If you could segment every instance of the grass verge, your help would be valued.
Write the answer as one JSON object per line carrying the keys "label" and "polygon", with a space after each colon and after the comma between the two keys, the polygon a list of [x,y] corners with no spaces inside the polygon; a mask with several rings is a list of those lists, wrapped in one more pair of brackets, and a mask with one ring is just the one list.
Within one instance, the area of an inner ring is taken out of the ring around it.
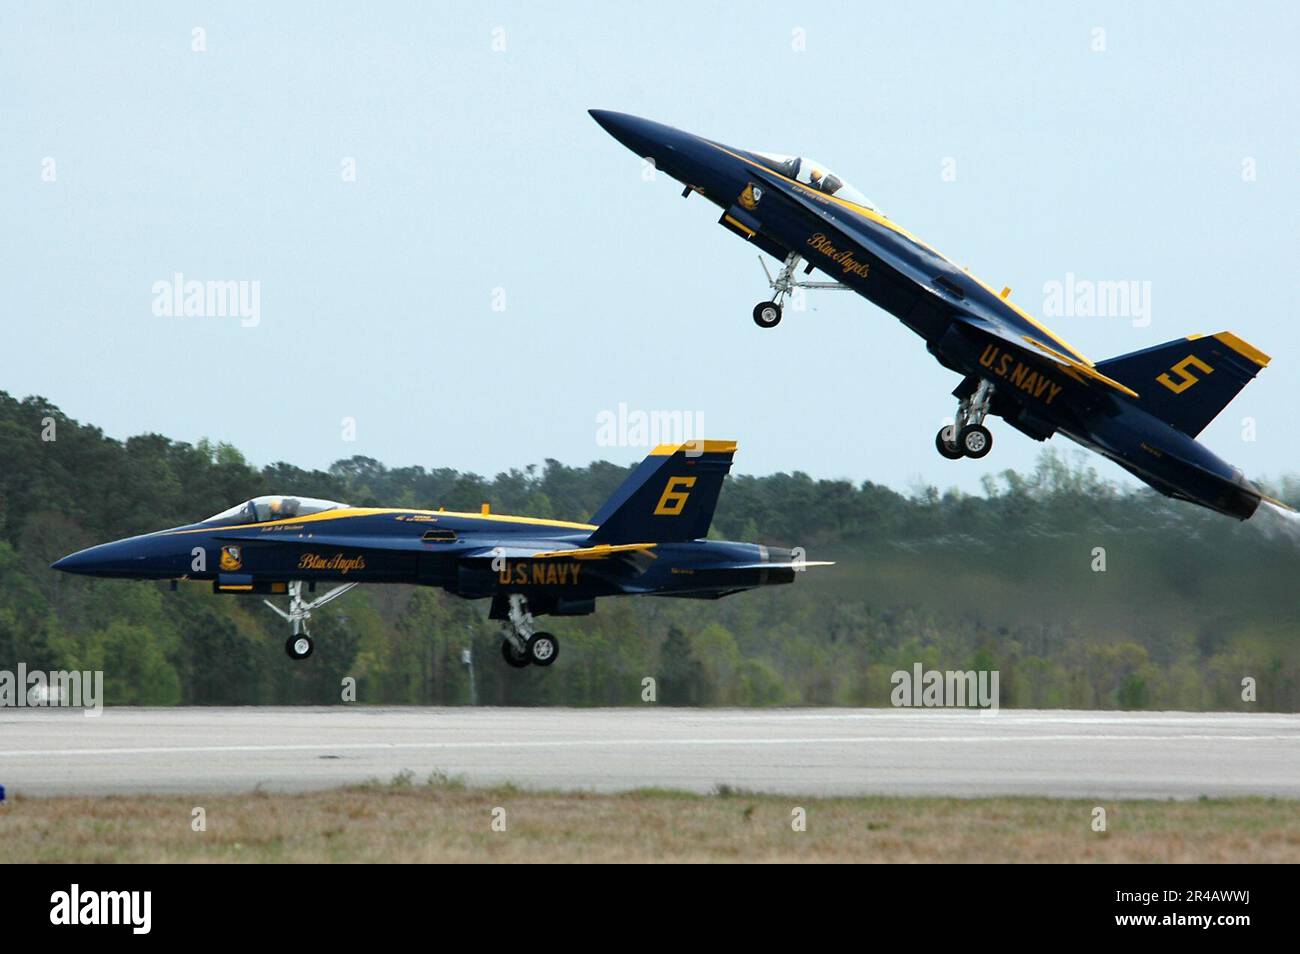
{"label": "grass verge", "polygon": [[[802,798],[722,790],[711,796],[646,789],[620,794],[536,792],[509,787],[471,788],[438,773],[423,782],[406,773],[388,782],[302,794],[15,798],[0,807],[0,862],[941,862],[1300,862],[1300,802],[1254,798],[1183,801],[1100,801],[1013,797],[973,799],[873,797]],[[1106,832],[1092,831],[1095,808],[1106,809]],[[206,830],[194,831],[195,810],[202,808]],[[803,809],[807,830],[795,831],[796,809]]]}

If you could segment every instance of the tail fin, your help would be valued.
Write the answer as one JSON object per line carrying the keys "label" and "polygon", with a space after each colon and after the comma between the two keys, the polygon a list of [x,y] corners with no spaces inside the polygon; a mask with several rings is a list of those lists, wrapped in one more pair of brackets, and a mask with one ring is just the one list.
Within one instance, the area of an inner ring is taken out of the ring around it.
{"label": "tail fin", "polygon": [[1221,332],[1212,336],[1192,336],[1099,362],[1097,370],[1131,388],[1140,395],[1136,402],[1147,411],[1194,438],[1270,360],[1269,356],[1228,332]]}
{"label": "tail fin", "polygon": [[591,534],[591,542],[612,544],[652,542],[681,542],[705,537],[708,532],[724,478],[730,469],[736,445],[733,441],[697,441],[682,444],[657,446],[591,519],[599,528]]}

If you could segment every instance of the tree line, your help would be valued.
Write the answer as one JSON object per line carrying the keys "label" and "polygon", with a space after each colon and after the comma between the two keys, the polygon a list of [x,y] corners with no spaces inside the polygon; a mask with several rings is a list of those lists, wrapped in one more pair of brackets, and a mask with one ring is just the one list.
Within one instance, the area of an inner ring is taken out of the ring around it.
{"label": "tree line", "polygon": [[[1300,542],[1288,520],[1263,514],[1244,524],[1101,478],[1089,458],[1046,450],[1031,473],[1003,472],[975,495],[920,486],[905,493],[874,483],[814,479],[800,472],[728,478],[711,536],[804,548],[811,559],[835,559],[837,566],[803,575],[792,584],[710,601],[622,598],[602,600],[594,616],[553,621],[565,644],[562,660],[549,670],[510,670],[500,661],[498,625],[486,619],[487,605],[416,587],[362,586],[313,615],[318,652],[304,665],[284,658],[284,624],[255,597],[214,596],[208,586],[101,581],[51,572],[47,564],[70,551],[112,539],[194,521],[262,493],[296,493],[360,505],[478,510],[575,520],[587,520],[631,469],[605,461],[574,467],[554,460],[486,477],[445,465],[393,467],[356,455],[321,471],[279,462],[257,467],[228,444],[184,443],[151,433],[119,441],[67,417],[43,398],[17,399],[0,391],[0,669],[103,670],[108,704],[281,704],[338,702],[345,678],[355,679],[357,701],[392,704],[464,704],[472,695],[463,650],[470,650],[478,700],[487,704],[640,705],[650,685],[657,703],[688,705],[888,705],[895,671],[997,669],[1003,706],[1035,707],[1296,710],[1300,705],[1300,620],[1294,601]],[[1268,489],[1283,500],[1300,500],[1300,482],[1286,477]]]}

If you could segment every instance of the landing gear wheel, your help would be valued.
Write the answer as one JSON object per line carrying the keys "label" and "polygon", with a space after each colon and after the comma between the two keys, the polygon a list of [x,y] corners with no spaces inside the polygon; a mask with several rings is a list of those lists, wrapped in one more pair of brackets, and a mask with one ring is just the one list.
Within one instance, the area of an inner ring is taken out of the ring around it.
{"label": "landing gear wheel", "polygon": [[964,452],[959,448],[956,442],[956,429],[954,425],[949,425],[940,429],[935,438],[936,447],[941,456],[949,460],[957,460],[965,456]]}
{"label": "landing gear wheel", "polygon": [[306,635],[290,636],[285,645],[286,655],[295,660],[302,660],[311,656],[314,649],[313,641]]}
{"label": "landing gear wheel", "polygon": [[558,655],[559,648],[558,641],[552,634],[545,632],[536,632],[526,641],[526,654],[529,661],[536,665],[544,667],[549,666],[554,663]]}
{"label": "landing gear wheel", "polygon": [[507,664],[514,668],[524,668],[528,666],[530,662],[529,656],[525,653],[519,653],[510,640],[503,640],[502,645],[502,654]]}
{"label": "landing gear wheel", "polygon": [[782,320],[782,307],[774,301],[765,301],[756,305],[753,311],[753,320],[760,328],[773,328]]}
{"label": "landing gear wheel", "polygon": [[983,458],[990,452],[992,445],[992,436],[990,431],[982,425],[975,424],[963,427],[958,436],[958,446],[964,455],[973,459]]}

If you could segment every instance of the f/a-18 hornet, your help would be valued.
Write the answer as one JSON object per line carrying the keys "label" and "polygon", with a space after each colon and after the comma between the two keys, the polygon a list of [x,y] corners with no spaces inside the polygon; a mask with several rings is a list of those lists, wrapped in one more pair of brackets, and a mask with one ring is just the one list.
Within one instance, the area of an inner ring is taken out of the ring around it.
{"label": "f/a-18 hornet", "polygon": [[[996,291],[883,214],[862,193],[821,163],[806,157],[747,151],[628,114],[592,109],[591,116],[618,141],[684,185],[683,197],[696,192],[723,209],[719,224],[783,264],[775,277],[763,266],[775,296],[754,306],[753,319],[763,329],[778,325],[786,299],[796,289],[836,288],[855,291],[917,332],[939,363],[962,377],[953,394],[959,401],[953,424],[941,428],[935,439],[938,452],[948,459],[981,458],[992,448],[992,435],[983,423],[990,413],[1037,441],[1059,433],[1110,459],[1161,493],[1243,520],[1252,515],[1265,495],[1237,470],[1196,441],[1197,435],[1271,359],[1230,332],[1191,336],[1094,363],[1010,300],[1010,288]],[[796,272],[802,264],[804,276],[819,268],[831,281],[806,281]]]}
{"label": "f/a-18 hornet", "polygon": [[[598,597],[645,595],[714,599],[764,585],[790,583],[803,568],[828,564],[805,561],[801,550],[706,539],[724,479],[731,467],[736,444],[728,441],[696,441],[656,447],[587,523],[493,514],[486,504],[480,513],[353,507],[338,502],[291,496],[260,496],[199,522],[91,547],[58,560],[52,568],[87,575],[142,580],[211,580],[214,593],[287,595],[289,610],[264,601],[292,625],[285,652],[293,659],[304,659],[314,652],[307,625],[312,611],[363,582],[435,585],[463,598],[491,598],[490,618],[504,622],[503,657],[512,667],[549,666],[558,658],[559,639],[535,626],[536,615],[579,616],[593,613]],[[304,598],[322,582],[335,585],[317,599]]]}

